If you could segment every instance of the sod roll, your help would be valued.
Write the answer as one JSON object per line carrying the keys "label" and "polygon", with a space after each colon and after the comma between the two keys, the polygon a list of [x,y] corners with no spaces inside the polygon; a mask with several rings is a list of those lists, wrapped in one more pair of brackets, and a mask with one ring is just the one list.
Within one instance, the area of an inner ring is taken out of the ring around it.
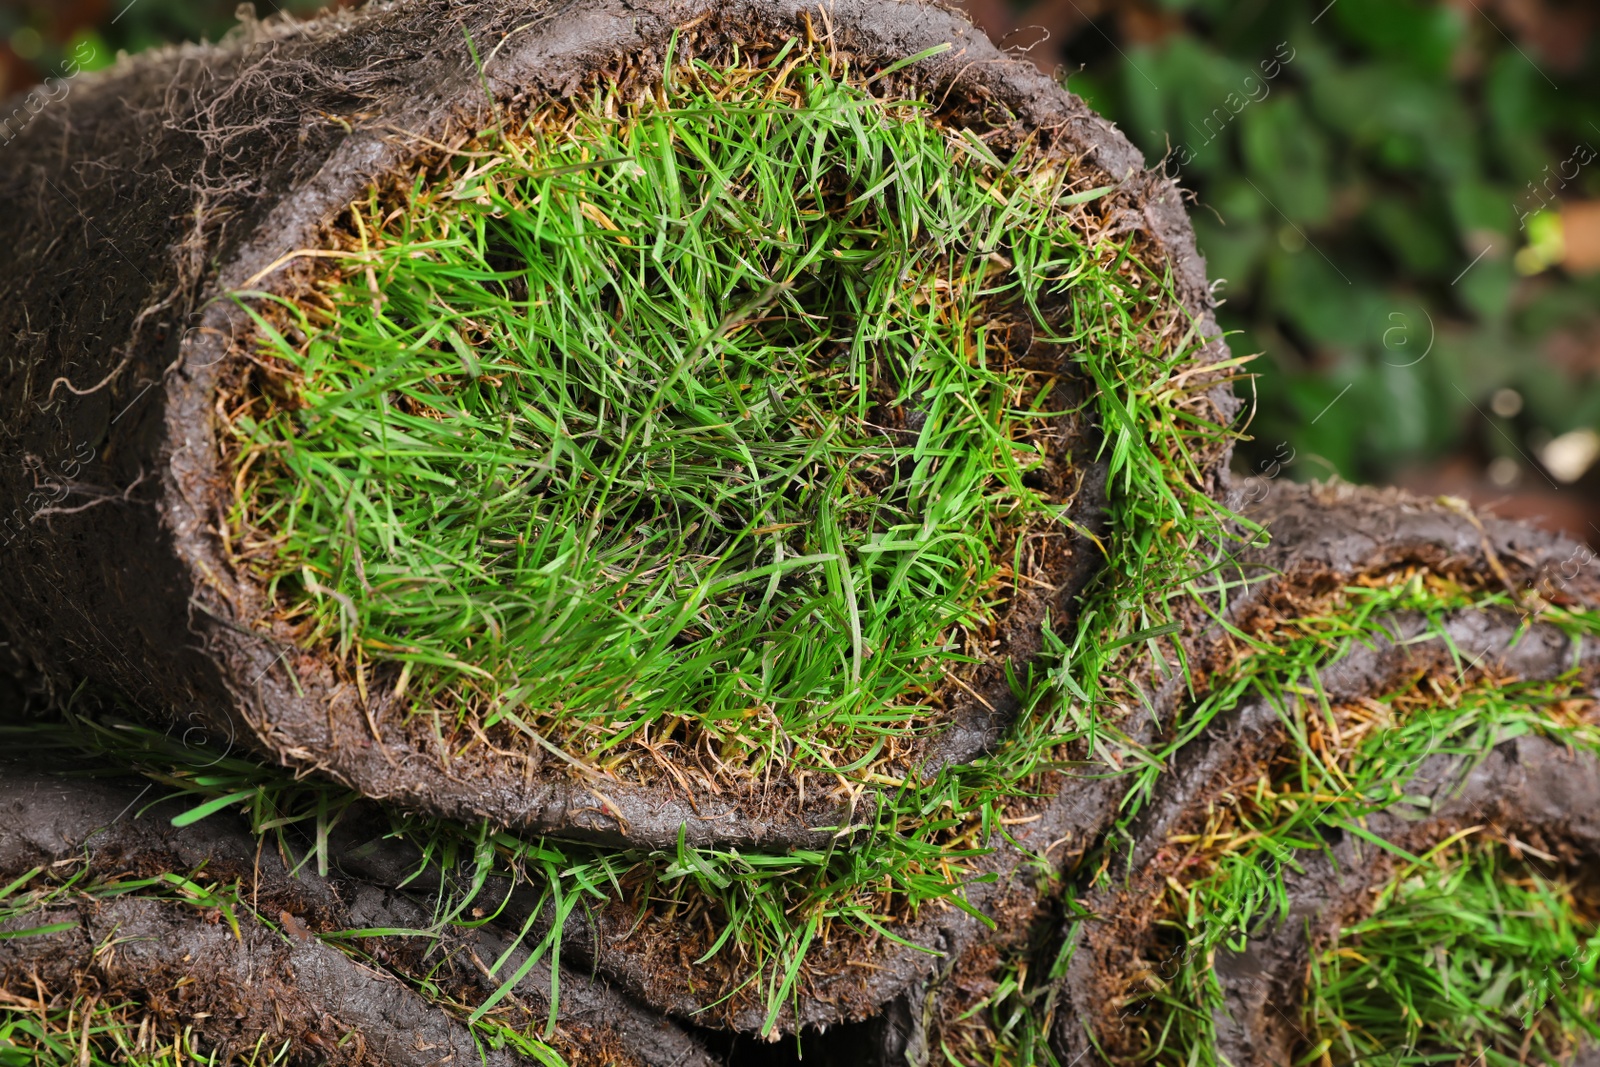
{"label": "sod roll", "polygon": [[[231,814],[180,826],[183,804],[150,801],[148,782],[111,778],[76,782],[35,760],[31,766],[0,760],[0,876],[5,878],[5,910],[0,920],[0,990],[11,1010],[26,1004],[31,1018],[19,1027],[10,1015],[0,1050],[45,1062],[93,1062],[158,1062],[163,1054],[227,1063],[434,1064],[451,1058],[507,1067],[554,1056],[573,1067],[615,1063],[648,1067],[707,1067],[718,1061],[691,1035],[585,974],[527,960],[502,930],[440,919],[430,900],[337,872],[318,876],[292,835],[265,842]],[[503,957],[518,977],[486,1022],[475,1030],[465,1021],[498,987],[486,968]]]}
{"label": "sod roll", "polygon": [[1075,619],[1078,593],[1112,563],[1129,574],[1152,539],[1183,542],[1183,521],[1219,493],[1235,406],[1203,268],[1176,188],[1081,102],[937,5],[861,0],[815,7],[783,2],[596,5],[400,2],[303,22],[250,23],[222,43],[149,53],[78,81],[0,157],[5,217],[0,509],[6,514],[0,604],[7,644],[67,702],[126,705],[196,740],[256,752],[410,809],[622,845],[822,849],[880,824],[897,796],[990,751],[1031,705],[1029,678]]}
{"label": "sod roll", "polygon": [[1597,997],[1592,882],[1600,852],[1600,625],[1600,590],[1581,544],[1469,511],[1463,502],[1341,486],[1304,487],[1245,483],[1238,489],[1273,542],[1231,556],[1211,594],[1212,614],[1187,640],[1191,672],[1153,703],[1162,726],[1150,737],[1164,769],[1149,786],[1128,790],[1105,871],[1074,888],[1077,905],[1061,928],[1066,958],[1055,999],[1055,1049],[1065,1060],[1101,1049],[1107,1057],[1263,1064],[1318,1058],[1343,1065],[1379,1056],[1405,1062],[1535,1053],[1540,1062],[1566,1062],[1580,1052]]}
{"label": "sod roll", "polygon": [[[1581,1063],[1598,987],[1594,884],[1600,780],[1598,589],[1579,544],[1394,491],[1242,484],[1243,530],[1266,529],[1269,544],[1200,546],[1191,562],[1214,582],[1195,586],[1174,611],[1184,629],[1152,635],[1161,655],[1125,644],[1099,727],[1106,749],[1035,770],[980,839],[985,851],[947,848],[965,891],[907,908],[903,889],[873,896],[875,924],[848,921],[842,902],[805,890],[800,855],[731,857],[695,886],[678,869],[686,854],[577,848],[406,819],[325,782],[302,780],[121,722],[69,715],[66,723],[4,724],[7,739],[64,755],[80,781],[0,763],[0,874],[11,883],[0,979],[47,976],[47,1037],[100,989],[125,998],[97,1034],[194,1023],[201,1049],[290,1039],[296,1056],[326,1059],[360,1019],[373,1042],[390,1034],[372,1006],[406,998],[294,932],[302,924],[333,944],[351,944],[432,999],[414,1004],[416,1024],[453,1042],[468,1009],[533,1034],[596,1033],[590,1044],[556,1044],[572,1063],[625,1050],[642,1062],[686,1062],[759,1033],[798,1031],[807,1053],[855,1062],[1023,1062],[1048,1039],[1058,1059],[1111,1062],[1143,1057],[1251,1064],[1294,1062],[1321,1047],[1339,1064],[1391,1053],[1407,1063],[1534,1048],[1543,1062]],[[169,996],[173,959],[154,949],[98,960],[86,939],[119,922],[139,933],[208,948],[225,967],[296,966],[330,989],[328,1015],[309,1015],[292,982],[279,992],[286,1014],[200,1015],[233,987],[186,1004]],[[783,989],[745,912],[746,891],[718,892],[776,858],[799,904],[819,900],[842,916],[778,964],[795,978]],[[80,780],[131,762],[162,791]],[[579,880],[552,897],[556,871],[582,870]],[[218,935],[232,906],[241,937]]]}

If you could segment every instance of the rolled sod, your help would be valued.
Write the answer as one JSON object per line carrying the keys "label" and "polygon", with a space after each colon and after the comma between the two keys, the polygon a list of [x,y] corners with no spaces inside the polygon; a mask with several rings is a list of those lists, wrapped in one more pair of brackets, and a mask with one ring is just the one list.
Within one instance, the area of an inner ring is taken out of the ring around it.
{"label": "rolled sod", "polygon": [[[79,774],[142,774],[168,799],[142,820],[143,790],[0,766],[3,990],[41,1001],[41,1043],[191,1031],[203,1053],[271,1046],[301,1061],[430,1061],[406,1033],[465,1058],[692,1063],[780,1034],[847,1062],[1065,1062],[1297,1063],[1582,1054],[1595,983],[1541,978],[1592,944],[1600,594],[1578,545],[1399,493],[1233,481],[1225,470],[1239,406],[1178,192],[1080,102],[937,6],[881,1],[825,5],[399,3],[302,22],[251,23],[222,44],[161,51],[82,78],[0,156],[7,244],[0,399],[0,655],[36,711],[0,724],[12,747],[65,752]],[[234,976],[267,969],[296,976],[247,1004]],[[1456,898],[1515,912],[1499,927],[1451,916]],[[1450,970],[1410,965],[1433,942],[1451,945]],[[140,947],[95,951],[116,928],[137,933]]]}
{"label": "rolled sod", "polygon": [[[1583,546],[1527,527],[1472,514],[1461,501],[1417,499],[1395,491],[1243,483],[1238,490],[1272,542],[1231,556],[1208,594],[1213,614],[1188,640],[1190,672],[1155,701],[1160,773],[1127,790],[1103,871],[1072,888],[1054,1008],[1056,1054],[1206,1063],[1361,1062],[1375,1055],[1406,1063],[1535,1052],[1539,1062],[1563,1062],[1584,1047],[1600,988],[1587,965],[1599,946],[1592,886],[1600,842],[1600,582],[1579,566]],[[1559,958],[1572,964],[1559,982],[1549,970]]]}
{"label": "rolled sod", "polygon": [[[181,1062],[181,1055],[221,1063],[435,1064],[447,1059],[507,1066],[557,1058],[573,1067],[619,1063],[647,1067],[707,1067],[716,1062],[694,1037],[587,975],[539,964],[519,969],[526,957],[502,931],[441,919],[430,901],[338,871],[319,876],[294,834],[257,836],[232,813],[185,823],[183,803],[153,800],[149,781],[63,777],[65,768],[35,759],[30,766],[0,760],[0,1004],[0,1052],[32,1062]],[[485,968],[504,953],[519,978],[484,1025],[468,1026],[469,1015],[501,985]],[[552,1010],[553,977],[560,1010]]]}
{"label": "rolled sod", "polygon": [[[1355,1062],[1381,1040],[1414,1062],[1488,1048],[1510,1055],[1526,1041],[1546,1062],[1582,1062],[1597,939],[1592,890],[1600,764],[1596,693],[1600,593],[1576,543],[1439,502],[1382,491],[1244,483],[1233,488],[1246,529],[1263,529],[1272,540],[1225,550],[1176,611],[1186,629],[1151,637],[1163,650],[1119,661],[1123,700],[1100,723],[1115,756],[1043,769],[966,862],[965,908],[939,899],[865,927],[842,921],[798,951],[792,993],[770,998],[774,977],[759,956],[763,932],[708,883],[681,894],[684,855],[578,851],[496,834],[491,843],[521,862],[507,867],[425,823],[407,822],[323,783],[301,782],[125,724],[76,725],[105,736],[69,764],[79,772],[125,759],[189,798],[149,809],[150,790],[83,782],[0,764],[0,875],[26,875],[14,924],[33,932],[7,942],[0,964],[60,970],[81,964],[96,982],[147,999],[163,1026],[187,1016],[159,993],[171,962],[155,951],[98,964],[77,932],[120,921],[210,948],[228,966],[318,955],[334,975],[342,963],[288,933],[228,942],[204,918],[214,899],[264,901],[329,939],[354,926],[392,976],[448,975],[457,1013],[419,1005],[417,1018],[444,1034],[486,992],[537,1021],[555,1000],[559,1029],[604,1023],[644,1063],[729,1039],[709,1031],[797,1030],[812,1056],[848,1050],[847,1062],[927,1062],[934,1048],[961,1062],[1022,1062],[1049,1040],[1057,1057],[1286,1063],[1323,1048],[1337,1062]],[[404,992],[355,985],[334,1001],[334,1019],[306,1017],[293,1048],[316,1059],[371,997]],[[7,725],[10,742],[66,753],[86,743],[60,724]],[[286,1032],[262,1015],[197,1028],[233,1045]],[[537,865],[583,872],[584,904],[563,912]],[[776,858],[752,854],[707,872],[737,880]],[[262,836],[255,841],[224,812],[242,798]],[[1448,944],[1449,986],[1418,942]],[[493,975],[463,965],[468,953],[505,960]],[[431,950],[440,915],[466,920]]]}
{"label": "rolled sod", "polygon": [[936,5],[872,0],[837,4],[394,4],[302,22],[250,24],[220,44],[157,51],[81,80],[0,158],[6,244],[0,509],[9,515],[0,596],[7,642],[66,704],[124,705],[212,743],[253,751],[411,810],[638,848],[812,849],[925,819],[917,792],[947,769],[987,757],[1034,707],[1088,585],[1137,580],[1193,545],[1229,454],[1232,369],[1177,189],[1080,101]]}

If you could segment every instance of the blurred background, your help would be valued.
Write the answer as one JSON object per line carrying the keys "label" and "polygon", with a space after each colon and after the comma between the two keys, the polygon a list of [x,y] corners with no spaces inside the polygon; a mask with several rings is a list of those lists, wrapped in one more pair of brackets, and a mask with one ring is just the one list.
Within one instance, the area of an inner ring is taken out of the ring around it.
{"label": "blurred background", "polygon": [[[1002,46],[1065,81],[1193,193],[1191,212],[1236,354],[1253,353],[1255,418],[1236,467],[1274,477],[1340,477],[1466,497],[1503,515],[1534,519],[1600,546],[1600,3],[1583,0],[966,0],[968,13]],[[0,5],[0,95],[7,96],[164,42],[217,37],[237,20],[231,0],[4,0]],[[310,13],[323,0],[263,0],[258,13]],[[4,122],[27,97],[14,97],[0,113],[0,140],[12,135]]]}

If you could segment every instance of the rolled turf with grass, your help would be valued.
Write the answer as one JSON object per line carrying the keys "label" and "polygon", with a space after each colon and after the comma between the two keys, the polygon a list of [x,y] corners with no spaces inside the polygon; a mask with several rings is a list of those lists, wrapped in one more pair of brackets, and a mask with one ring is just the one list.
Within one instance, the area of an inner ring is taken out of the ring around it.
{"label": "rolled turf with grass", "polygon": [[9,640],[66,702],[118,702],[416,810],[627,846],[818,850],[925,815],[943,774],[989,755],[1040,702],[1054,644],[1076,631],[1078,592],[1097,580],[1154,626],[1137,589],[1161,585],[1213,515],[1234,412],[1228,359],[1177,190],[1076,98],[994,48],[957,15],[919,2],[544,5],[413,1],[299,23],[251,24],[221,45],[159,51],[86,79],[0,160],[7,197],[6,336],[1,504],[13,517],[0,593]]}
{"label": "rolled turf with grass", "polygon": [[[721,1050],[733,1033],[799,1029],[802,1050],[864,1063],[951,1061],[969,1065],[1044,1062],[1355,1062],[1393,1054],[1408,1062],[1580,1062],[1592,1031],[1596,915],[1592,898],[1600,791],[1600,738],[1595,734],[1598,587],[1578,545],[1444,503],[1349,488],[1246,485],[1236,489],[1246,535],[1264,528],[1271,542],[1202,548],[1170,614],[1184,626],[1102,651],[1116,665],[1097,724],[1098,759],[1064,760],[1012,790],[983,851],[945,849],[966,889],[905,907],[919,883],[851,898],[838,865],[820,885],[800,855],[609,852],[399,816],[352,794],[126,722],[81,717],[4,727],[10,744],[77,752],[77,766],[133,768],[190,798],[167,808],[200,831],[225,808],[244,806],[263,844],[196,845],[160,830],[98,850],[206,886],[227,875],[226,858],[285,848],[346,892],[344,909],[314,930],[339,945],[341,930],[380,928],[375,959],[397,976],[434,973],[460,1015],[516,1009],[524,1032],[541,1033],[554,999],[557,1023],[592,1012],[581,976],[596,975],[632,1001],[680,1019]],[[49,848],[2,865],[20,870],[73,850],[84,831],[60,825],[59,806],[21,801]],[[776,905],[797,915],[824,910],[826,926],[753,916]],[[107,815],[147,796],[131,788],[98,804]],[[52,961],[61,950],[35,938],[19,958]],[[214,856],[211,880],[192,875],[200,853]],[[424,947],[439,934],[447,970]]]}
{"label": "rolled turf with grass", "polygon": [[[74,776],[46,759],[45,766],[0,763],[0,1063],[181,1064],[185,1057],[215,1063],[437,1064],[443,1061],[507,1065],[530,1062],[649,1067],[707,1067],[716,1062],[694,1037],[585,974],[533,961],[492,925],[442,909],[437,898],[362,881],[340,868],[318,874],[316,855],[291,825],[259,837],[233,815],[185,819],[186,805],[152,797],[150,781]],[[484,1005],[502,983],[488,976],[491,966],[505,966],[519,977],[492,1004]]]}
{"label": "rolled turf with grass", "polygon": [[[0,722],[6,745],[72,753],[79,771],[142,775],[158,789],[82,787],[79,800],[7,766],[17,826],[0,827],[5,1007],[26,999],[28,1046],[103,1058],[172,1041],[224,1058],[417,1062],[430,1044],[470,1061],[700,1063],[781,1036],[843,1062],[1071,1063],[1556,1062],[1583,1054],[1590,1016],[1600,588],[1578,545],[1398,494],[1231,483],[1225,472],[1237,406],[1178,192],[1079,102],[939,7],[902,2],[549,5],[405,1],[303,23],[250,24],[223,45],[170,49],[86,78],[0,159],[8,245],[0,497],[10,511],[0,581],[3,652],[32,712]],[[259,968],[295,976],[258,1004],[223,1004]],[[157,797],[162,824],[123,820]]]}
{"label": "rolled turf with grass", "polygon": [[[1445,504],[1368,491],[1272,488],[1251,514],[1273,534],[1272,546],[1233,556],[1210,591],[1214,621],[1191,638],[1188,690],[1163,709],[1170,762],[1130,790],[1100,871],[1069,893],[1056,992],[1055,1042],[1061,1056],[1095,1053],[1114,1062],[1254,1063],[1457,1062],[1564,1062],[1593,1040],[1594,972],[1579,965],[1592,954],[1596,914],[1584,895],[1597,870],[1600,801],[1600,584],[1579,566],[1581,546]],[[1557,956],[1573,965],[1560,981],[1546,971]]]}

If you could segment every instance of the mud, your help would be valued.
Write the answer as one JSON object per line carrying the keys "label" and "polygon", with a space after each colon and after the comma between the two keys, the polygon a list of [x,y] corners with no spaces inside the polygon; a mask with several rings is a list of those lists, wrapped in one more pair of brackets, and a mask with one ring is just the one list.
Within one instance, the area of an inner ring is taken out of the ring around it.
{"label": "mud", "polygon": [[[713,51],[731,40],[755,46],[813,31],[869,70],[947,42],[954,46],[902,75],[943,101],[949,114],[1005,145],[1030,137],[1117,189],[1105,202],[1119,233],[1134,232],[1171,265],[1178,293],[1205,337],[1216,337],[1209,287],[1176,186],[1149,170],[1123,136],[1026,63],[1007,58],[959,16],[933,5],[882,0],[840,0],[821,14],[796,0],[566,4],[469,0],[444,6],[414,0],[304,23],[255,23],[224,44],[159,51],[85,78],[8,147],[0,189],[19,209],[0,220],[0,238],[18,253],[0,269],[10,299],[0,311],[0,331],[16,340],[0,381],[0,512],[22,516],[0,576],[0,612],[11,642],[63,693],[85,678],[158,716],[207,731],[213,740],[332,775],[362,793],[403,807],[619,844],[672,846],[682,829],[691,844],[775,848],[823,843],[841,813],[838,798],[730,797],[540,772],[480,752],[453,756],[396,702],[363,698],[324,662],[254,627],[262,592],[237,578],[218,532],[232,486],[216,437],[215,395],[248,324],[238,307],[215,296],[247,285],[292,293],[312,268],[294,252],[313,247],[341,210],[379,178],[403,171],[434,143],[492,118],[465,40],[478,44],[496,109],[518,110],[577,90],[588,77],[649,74],[679,29],[678,50]],[[1001,685],[991,714],[968,713],[946,739],[943,759],[967,759],[984,748],[1013,711]],[[1066,600],[1088,576],[1086,543],[1056,584]],[[1221,493],[1226,448],[1206,458],[1206,490]],[[1207,395],[1224,423],[1238,408],[1224,384]],[[1227,354],[1219,338],[1200,357],[1213,363]],[[1083,515],[1092,529],[1099,503],[1088,498]]]}

